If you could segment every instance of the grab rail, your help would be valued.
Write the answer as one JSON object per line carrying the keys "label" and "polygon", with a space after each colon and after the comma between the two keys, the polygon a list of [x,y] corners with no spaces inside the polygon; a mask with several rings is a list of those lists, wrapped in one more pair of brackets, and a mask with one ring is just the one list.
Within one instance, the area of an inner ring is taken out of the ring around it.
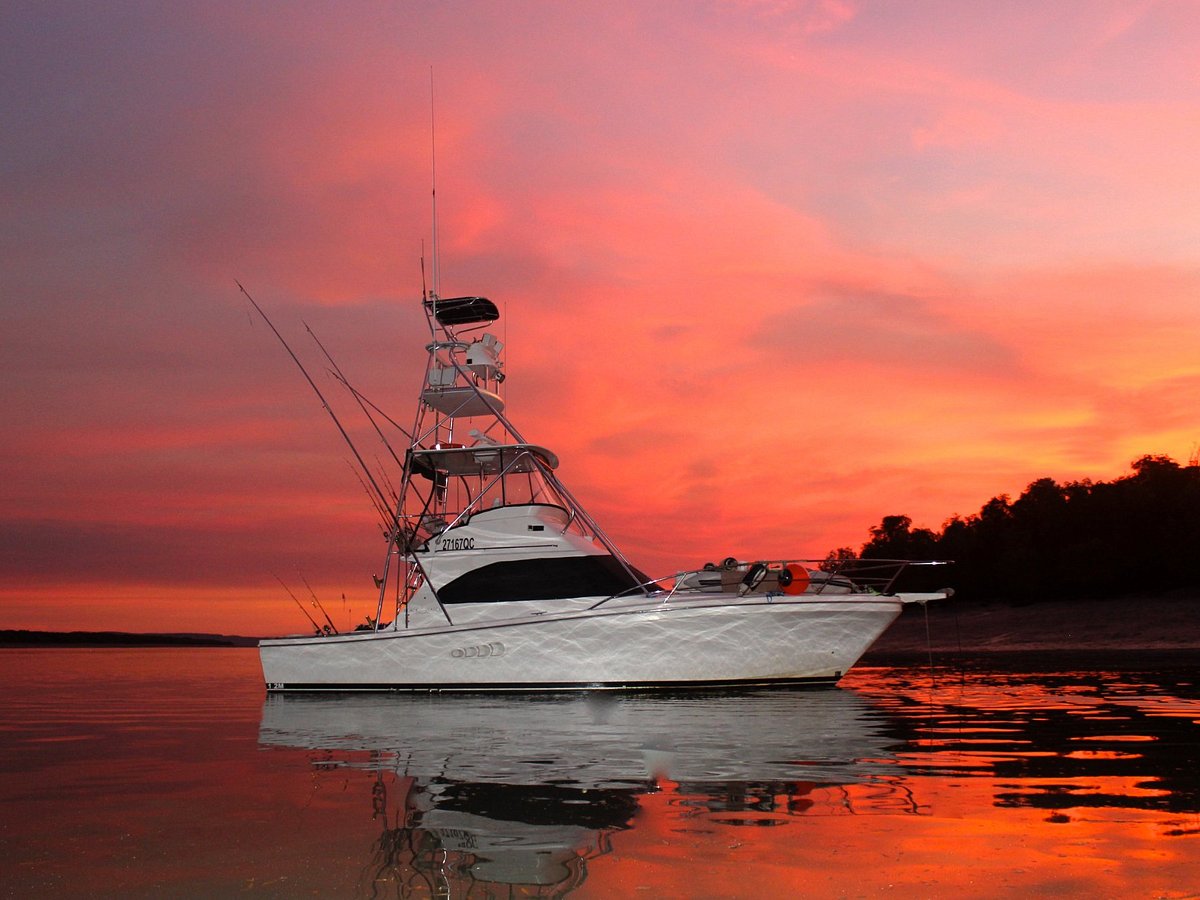
{"label": "grab rail", "polygon": [[[932,567],[950,565],[948,560],[844,559],[794,559],[741,561],[731,558],[719,565],[709,564],[699,569],[681,571],[665,577],[648,580],[605,598],[588,608],[595,609],[613,600],[638,593],[663,595],[661,602],[665,604],[675,596],[723,593],[759,593],[778,596],[787,592],[779,581],[781,573],[793,571],[788,567],[802,566],[808,578],[803,594],[859,595],[870,594],[885,596],[892,595],[898,579],[909,567]],[[670,588],[662,587],[669,581]]]}

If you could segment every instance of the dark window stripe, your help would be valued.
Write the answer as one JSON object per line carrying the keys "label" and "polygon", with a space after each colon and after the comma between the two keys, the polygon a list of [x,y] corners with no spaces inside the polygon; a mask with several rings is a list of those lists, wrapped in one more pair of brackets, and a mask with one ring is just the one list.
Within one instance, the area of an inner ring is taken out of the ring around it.
{"label": "dark window stripe", "polygon": [[647,579],[635,569],[636,581],[612,555],[542,558],[496,562],[471,571],[450,582],[437,592],[441,602],[448,604],[560,599],[578,597],[606,597],[630,590]]}

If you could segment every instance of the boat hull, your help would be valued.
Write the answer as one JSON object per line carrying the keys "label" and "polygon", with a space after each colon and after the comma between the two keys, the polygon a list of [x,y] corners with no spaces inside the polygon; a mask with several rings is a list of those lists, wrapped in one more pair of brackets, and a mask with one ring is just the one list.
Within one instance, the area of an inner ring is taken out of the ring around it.
{"label": "boat hull", "polygon": [[430,691],[489,690],[512,691],[670,689],[740,685],[835,684],[899,615],[903,602],[897,597],[866,595],[832,599],[748,597],[737,601],[608,605],[592,610],[429,629],[264,640],[259,647],[265,683],[269,691],[384,690]]}

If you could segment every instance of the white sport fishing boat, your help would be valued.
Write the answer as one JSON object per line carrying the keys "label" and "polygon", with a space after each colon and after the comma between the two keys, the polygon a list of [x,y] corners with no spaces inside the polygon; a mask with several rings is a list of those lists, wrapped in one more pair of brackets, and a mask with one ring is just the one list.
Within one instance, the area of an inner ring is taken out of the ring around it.
{"label": "white sport fishing boat", "polygon": [[550,449],[527,441],[505,415],[502,345],[488,328],[500,315],[486,297],[430,298],[422,300],[431,333],[426,372],[407,449],[403,454],[397,496],[389,499],[367,471],[387,524],[388,543],[375,618],[351,633],[315,628],[316,634],[262,640],[259,647],[268,691],[536,691],[699,688],[836,683],[899,615],[905,604],[945,597],[951,592],[895,593],[898,577],[913,561],[732,559],[661,579],[647,579],[614,544],[555,474],[559,460]]}

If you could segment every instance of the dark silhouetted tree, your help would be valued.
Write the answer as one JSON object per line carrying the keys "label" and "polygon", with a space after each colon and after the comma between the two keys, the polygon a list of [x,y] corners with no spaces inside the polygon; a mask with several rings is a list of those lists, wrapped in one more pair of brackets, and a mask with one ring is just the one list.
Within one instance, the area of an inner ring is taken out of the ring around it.
{"label": "dark silhouetted tree", "polygon": [[1130,474],[1110,482],[1075,481],[1061,484],[1048,477],[1033,481],[1014,502],[1006,494],[991,498],[975,515],[947,519],[940,532],[914,527],[907,515],[889,515],[869,530],[870,538],[860,549],[863,559],[944,559],[956,562],[951,580],[961,595],[1031,601],[1054,597],[1096,597],[1200,586],[1200,465],[1181,466],[1167,455],[1145,455],[1133,461]]}

